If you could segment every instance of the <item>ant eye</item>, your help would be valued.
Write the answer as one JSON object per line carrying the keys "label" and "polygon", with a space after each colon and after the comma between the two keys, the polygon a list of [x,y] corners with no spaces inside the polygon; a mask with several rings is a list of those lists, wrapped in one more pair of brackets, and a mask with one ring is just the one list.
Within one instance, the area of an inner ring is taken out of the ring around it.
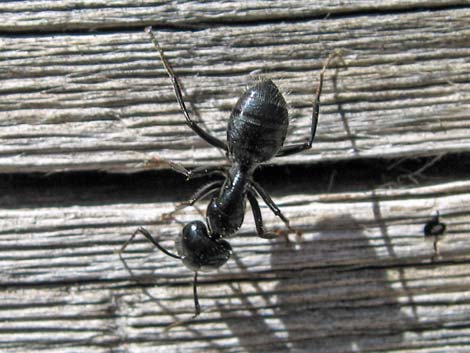
{"label": "ant eye", "polygon": [[189,223],[185,226],[183,230],[183,234],[197,234],[201,236],[208,236],[207,230],[205,225],[203,222],[199,221],[194,221]]}
{"label": "ant eye", "polygon": [[182,231],[182,236],[176,240],[176,246],[179,256],[186,256],[188,252],[188,249],[194,248],[203,238],[209,238],[208,232],[206,226],[203,222],[199,221],[192,221],[185,225]]}

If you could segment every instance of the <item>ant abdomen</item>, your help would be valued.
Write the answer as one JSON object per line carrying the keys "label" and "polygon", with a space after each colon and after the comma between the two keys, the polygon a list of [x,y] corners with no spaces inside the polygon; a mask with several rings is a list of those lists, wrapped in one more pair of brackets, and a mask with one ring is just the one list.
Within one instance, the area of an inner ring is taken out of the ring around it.
{"label": "ant abdomen", "polygon": [[204,223],[200,221],[194,221],[187,224],[183,229],[181,237],[176,242],[176,249],[184,265],[194,271],[210,271],[219,268],[227,262],[231,255],[232,249],[229,243],[222,239],[209,236],[207,229]]}
{"label": "ant abdomen", "polygon": [[273,158],[283,145],[287,133],[288,125],[288,118],[287,105],[281,93],[275,84],[270,80],[264,80],[245,91],[239,99],[233,109],[230,118],[227,131],[227,137],[230,159],[243,165],[252,165],[261,163]]}

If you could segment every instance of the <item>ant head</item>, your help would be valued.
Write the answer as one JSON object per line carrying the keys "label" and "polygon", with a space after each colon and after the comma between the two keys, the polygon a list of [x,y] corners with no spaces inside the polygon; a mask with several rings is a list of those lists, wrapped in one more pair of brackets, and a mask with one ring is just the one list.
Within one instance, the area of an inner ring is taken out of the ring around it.
{"label": "ant head", "polygon": [[176,247],[179,255],[180,255],[185,266],[194,271],[206,271],[213,270],[220,267],[226,263],[230,257],[232,252],[232,248],[228,242],[220,238],[213,237],[208,233],[206,225],[200,221],[192,221],[184,227],[181,236],[176,243]]}

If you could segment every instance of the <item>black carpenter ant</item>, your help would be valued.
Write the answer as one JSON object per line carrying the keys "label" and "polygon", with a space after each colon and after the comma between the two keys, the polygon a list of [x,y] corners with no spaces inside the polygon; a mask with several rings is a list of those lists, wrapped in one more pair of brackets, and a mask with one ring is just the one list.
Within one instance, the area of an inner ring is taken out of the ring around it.
{"label": "black carpenter ant", "polygon": [[162,247],[145,228],[140,227],[121,248],[121,254],[137,233],[141,233],[160,250],[167,255],[180,260],[195,273],[193,284],[195,311],[194,318],[201,313],[197,293],[197,272],[216,269],[225,264],[231,256],[232,248],[224,238],[232,236],[240,227],[244,220],[246,198],[251,206],[258,235],[263,238],[272,238],[278,236],[265,231],[259,205],[256,196],[260,196],[276,216],[280,217],[290,231],[295,231],[290,226],[289,222],[265,190],[253,180],[253,173],[258,166],[274,157],[288,156],[311,148],[316,131],[319,112],[320,98],[324,73],[329,63],[337,54],[331,54],[325,62],[321,71],[313,105],[313,109],[310,136],[305,143],[283,146],[286,136],[289,122],[286,102],[276,85],[270,80],[261,81],[244,92],[232,110],[227,129],[227,144],[201,128],[190,116],[183,100],[179,81],[166,58],[150,26],[146,29],[172,82],[177,100],[188,125],[194,132],[211,145],[224,150],[231,167],[213,166],[189,170],[175,163],[155,158],[154,163],[166,163],[174,170],[184,175],[189,179],[212,175],[221,175],[224,179],[211,182],[199,189],[184,206],[192,205],[201,199],[212,197],[206,212],[207,227],[202,221],[192,221],[185,225],[181,235],[176,242],[177,254],[172,253]]}

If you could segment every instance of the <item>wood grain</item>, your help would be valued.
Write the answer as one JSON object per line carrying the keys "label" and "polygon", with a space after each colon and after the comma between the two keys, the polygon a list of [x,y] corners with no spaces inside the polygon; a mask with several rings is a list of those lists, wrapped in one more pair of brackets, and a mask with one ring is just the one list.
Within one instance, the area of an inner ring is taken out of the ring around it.
{"label": "wood grain", "polygon": [[93,30],[107,28],[124,28],[154,25],[181,28],[189,27],[198,28],[221,23],[245,23],[265,21],[300,20],[311,17],[324,17],[362,13],[405,11],[459,7],[469,5],[465,0],[390,0],[386,2],[378,2],[371,0],[352,1],[350,2],[330,0],[309,1],[293,0],[278,2],[254,0],[249,2],[231,1],[168,1],[140,0],[137,4],[130,0],[109,0],[91,1],[73,0],[60,2],[51,0],[37,1],[16,1],[0,2],[0,10],[3,15],[3,20],[0,24],[0,32],[36,31]]}
{"label": "wood grain", "polygon": [[[231,108],[244,88],[255,81],[258,75],[272,78],[287,96],[293,122],[288,142],[299,142],[307,138],[312,97],[322,63],[329,53],[341,49],[346,68],[338,61],[327,71],[318,132],[312,151],[272,162],[277,163],[313,163],[320,160],[338,161],[361,158],[411,157],[470,151],[468,114],[470,97],[468,8],[447,10],[374,16],[367,15],[327,20],[263,24],[248,26],[219,26],[199,31],[158,31],[157,35],[186,87],[188,102],[192,102],[208,128],[223,139]],[[143,168],[143,161],[156,155],[189,165],[224,163],[223,155],[200,139],[187,127],[176,103],[170,83],[147,36],[141,30],[116,33],[1,37],[0,83],[2,98],[0,105],[0,172],[95,170],[130,172]]]}
{"label": "wood grain", "polygon": [[[191,273],[178,262],[156,251],[146,239],[137,237],[124,254],[130,273],[115,253],[138,225],[144,225],[160,238],[162,245],[170,249],[181,228],[179,224],[160,221],[160,215],[173,207],[173,203],[148,201],[133,202],[132,197],[119,200],[106,188],[96,189],[84,199],[71,199],[69,195],[56,193],[39,207],[23,203],[19,209],[3,209],[1,216],[0,258],[2,298],[0,309],[0,344],[3,351],[11,351],[94,352],[124,351],[135,352],[185,351],[192,352],[280,352],[296,350],[355,352],[391,351],[400,348],[408,352],[433,351],[451,342],[457,352],[469,350],[466,328],[470,312],[468,288],[470,281],[469,259],[470,199],[470,182],[466,179],[395,189],[374,188],[362,191],[350,191],[315,194],[298,191],[275,199],[294,226],[303,231],[303,239],[268,241],[255,237],[253,220],[249,213],[240,234],[231,240],[236,257],[219,271],[200,275],[199,293],[203,311],[202,316],[187,324],[164,332],[165,326],[177,320],[190,318],[193,311]],[[423,226],[438,210],[448,229],[447,235],[438,238],[438,254],[433,251],[433,239],[424,239]],[[263,212],[269,228],[283,227],[265,206]],[[176,218],[183,223],[200,216],[196,211],[188,209]],[[20,193],[9,197],[26,200],[28,195]],[[38,194],[38,201],[48,195]]]}

